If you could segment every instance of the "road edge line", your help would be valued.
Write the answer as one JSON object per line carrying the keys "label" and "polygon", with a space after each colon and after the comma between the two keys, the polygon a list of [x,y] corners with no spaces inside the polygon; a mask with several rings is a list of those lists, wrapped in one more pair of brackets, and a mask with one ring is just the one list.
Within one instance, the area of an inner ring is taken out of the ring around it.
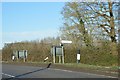
{"label": "road edge line", "polygon": [[11,77],[16,77],[14,76],[9,74],[1,73],[4,75]]}
{"label": "road edge line", "polygon": [[[51,69],[63,71],[68,72],[77,72],[77,71],[66,70],[62,69],[53,68],[49,68]],[[119,78],[117,77],[110,76],[102,75],[100,73],[100,76],[104,76],[110,78]],[[89,75],[89,74],[92,75],[99,75],[99,74],[89,73],[83,72],[81,73],[85,73]],[[80,72],[78,72],[78,73],[79,73]]]}

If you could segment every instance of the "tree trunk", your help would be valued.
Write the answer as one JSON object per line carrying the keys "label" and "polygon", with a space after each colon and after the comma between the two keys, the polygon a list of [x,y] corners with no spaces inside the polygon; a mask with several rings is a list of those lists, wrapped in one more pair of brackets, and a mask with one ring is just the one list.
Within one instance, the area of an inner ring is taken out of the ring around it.
{"label": "tree trunk", "polygon": [[108,1],[109,7],[109,8],[110,22],[109,21],[110,25],[110,29],[111,27],[109,35],[111,39],[111,45],[110,43],[111,49],[111,53],[114,55],[118,55],[117,47],[116,38],[115,28],[114,17],[112,7],[113,5],[111,1],[109,3]]}
{"label": "tree trunk", "polygon": [[81,18],[80,25],[82,26],[79,26],[83,28],[82,29],[81,31],[83,35],[84,41],[86,45],[87,46],[91,46],[92,45],[91,42],[89,35],[87,30],[85,30],[85,26],[83,20]]}

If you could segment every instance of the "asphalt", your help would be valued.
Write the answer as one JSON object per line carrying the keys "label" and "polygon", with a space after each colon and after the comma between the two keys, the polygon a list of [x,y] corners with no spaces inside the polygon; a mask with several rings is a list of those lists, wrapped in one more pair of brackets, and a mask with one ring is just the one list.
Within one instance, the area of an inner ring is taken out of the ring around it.
{"label": "asphalt", "polygon": [[6,78],[10,79],[17,78],[114,78],[114,77],[102,75],[88,73],[84,72],[80,72],[67,70],[60,69],[50,68],[51,64],[49,64],[45,67],[38,67],[32,66],[16,65],[6,64],[2,64],[2,78]]}

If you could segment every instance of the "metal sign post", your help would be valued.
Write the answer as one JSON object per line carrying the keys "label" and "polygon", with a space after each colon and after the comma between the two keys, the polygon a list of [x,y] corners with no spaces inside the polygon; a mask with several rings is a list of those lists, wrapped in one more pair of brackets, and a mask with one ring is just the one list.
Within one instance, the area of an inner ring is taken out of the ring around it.
{"label": "metal sign post", "polygon": [[[64,65],[65,60],[64,62],[65,58],[64,60],[64,50],[63,43],[68,43],[69,44],[73,42],[71,41],[65,40],[61,40],[60,46],[52,46],[51,51],[52,56],[53,54],[53,62],[54,64],[56,60],[56,56],[60,57],[59,58],[59,63],[61,63],[61,61]],[[61,55],[62,56],[62,62],[61,60]]]}
{"label": "metal sign post", "polygon": [[53,57],[53,63],[55,63],[55,50],[54,46],[52,46],[51,51],[51,53]]}
{"label": "metal sign post", "polygon": [[63,45],[62,48],[62,62],[64,65],[64,54]]}
{"label": "metal sign post", "polygon": [[59,63],[61,63],[61,56],[59,56]]}
{"label": "metal sign post", "polygon": [[62,50],[62,47],[60,46],[52,46],[51,51],[52,56],[53,54],[53,63],[57,62],[56,61],[56,56],[60,57],[59,58],[59,63],[61,63]]}
{"label": "metal sign post", "polygon": [[53,55],[53,63],[55,63],[56,62],[55,57],[55,55]]}
{"label": "metal sign post", "polygon": [[62,60],[64,65],[65,60],[64,62],[65,58],[64,60],[65,57],[64,56],[64,49],[63,44],[68,43],[66,44],[71,44],[73,42],[71,41],[65,40],[61,40],[60,46],[62,46]]}
{"label": "metal sign post", "polygon": [[17,59],[17,61],[21,58],[23,58],[24,63],[25,62],[27,58],[27,50],[15,50],[17,51],[13,51],[13,56],[14,54]]}

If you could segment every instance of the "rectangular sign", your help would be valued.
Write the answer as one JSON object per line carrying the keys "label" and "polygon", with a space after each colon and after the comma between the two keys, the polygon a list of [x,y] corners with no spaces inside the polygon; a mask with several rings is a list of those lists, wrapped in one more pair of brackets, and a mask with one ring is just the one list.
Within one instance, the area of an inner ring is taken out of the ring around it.
{"label": "rectangular sign", "polygon": [[18,51],[13,51],[13,55],[18,58]]}
{"label": "rectangular sign", "polygon": [[77,60],[80,60],[80,54],[77,54]]}
{"label": "rectangular sign", "polygon": [[56,47],[56,56],[61,56],[62,54],[62,47],[60,46],[61,47]]}
{"label": "rectangular sign", "polygon": [[72,41],[64,40],[62,40],[61,43],[72,43]]}
{"label": "rectangular sign", "polygon": [[17,51],[13,51],[13,55],[18,58],[27,58],[27,50],[15,50]]}
{"label": "rectangular sign", "polygon": [[19,58],[24,58],[25,56],[25,55],[24,51],[19,51]]}
{"label": "rectangular sign", "polygon": [[54,55],[58,56],[62,56],[62,48],[63,50],[62,46],[53,46],[51,49],[51,53]]}

